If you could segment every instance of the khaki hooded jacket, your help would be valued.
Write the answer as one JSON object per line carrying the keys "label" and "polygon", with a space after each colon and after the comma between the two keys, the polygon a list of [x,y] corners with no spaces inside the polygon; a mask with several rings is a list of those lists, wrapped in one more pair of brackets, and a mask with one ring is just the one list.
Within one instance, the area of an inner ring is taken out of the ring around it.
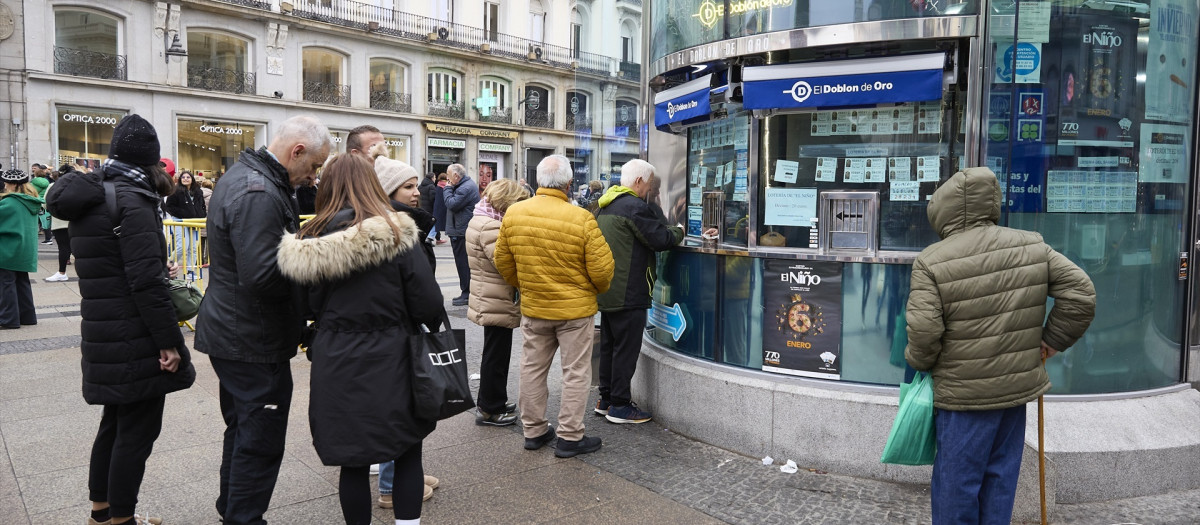
{"label": "khaki hooded jacket", "polygon": [[[904,355],[914,369],[932,372],[935,408],[965,411],[1009,408],[1025,404],[1050,389],[1049,380],[1041,361],[1040,343],[1044,341],[1055,350],[1065,351],[1082,336],[1094,317],[1095,292],[1087,273],[1042,241],[1040,234],[998,226],[1002,196],[996,176],[987,168],[970,168],[953,176],[935,192],[927,210],[930,222],[943,239],[923,250],[914,262],[906,316],[909,342]],[[1053,309],[1046,315],[1047,297],[1055,297]]]}

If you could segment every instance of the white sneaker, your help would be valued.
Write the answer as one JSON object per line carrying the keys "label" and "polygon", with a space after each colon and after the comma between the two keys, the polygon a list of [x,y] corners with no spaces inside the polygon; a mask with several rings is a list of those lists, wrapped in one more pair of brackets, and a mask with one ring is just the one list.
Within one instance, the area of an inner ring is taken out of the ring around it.
{"label": "white sneaker", "polygon": [[369,471],[369,475],[377,475],[379,474],[380,466],[379,464],[373,464],[372,466],[371,464]]}
{"label": "white sneaker", "polygon": [[61,282],[68,281],[69,277],[63,273],[55,273],[54,275],[44,278],[45,281],[50,282]]}

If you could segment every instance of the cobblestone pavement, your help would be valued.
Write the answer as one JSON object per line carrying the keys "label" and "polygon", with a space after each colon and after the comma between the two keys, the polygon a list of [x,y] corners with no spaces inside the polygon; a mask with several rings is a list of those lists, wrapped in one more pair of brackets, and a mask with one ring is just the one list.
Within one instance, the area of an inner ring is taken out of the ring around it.
{"label": "cobblestone pavement", "polygon": [[[605,523],[860,524],[929,524],[928,485],[891,483],[808,470],[802,464],[797,474],[780,473],[781,457],[772,465],[681,436],[654,422],[638,425],[614,425],[588,413],[586,433],[605,439],[600,452],[560,461],[544,450],[532,453],[521,450],[519,428],[475,427],[470,413],[442,422],[425,447],[426,471],[442,478],[443,486],[423,510],[425,523]],[[20,330],[0,335],[0,438],[4,447],[0,462],[0,501],[24,511],[15,523],[66,523],[82,504],[86,451],[91,431],[99,412],[78,400],[78,302],[70,303],[69,285],[38,282],[34,286],[41,321],[35,332]],[[205,369],[192,391],[168,398],[168,416],[143,491],[180,523],[212,523],[213,460],[219,461],[219,417],[215,412],[215,378]],[[300,358],[292,362],[297,384],[289,430],[288,454],[269,518],[274,523],[338,523],[336,470],[319,464],[307,436],[307,362]],[[1124,500],[1055,506],[1052,523],[1098,525],[1125,524],[1200,525],[1200,489]],[[467,328],[468,362],[476,372],[483,330],[465,321],[465,307],[449,309],[455,326]],[[438,282],[448,289],[457,288],[450,259],[441,258]],[[509,393],[515,397],[520,346],[518,330],[509,377]],[[553,366],[548,414],[558,413],[558,366]],[[390,513],[376,509],[376,523],[389,523]],[[53,363],[63,363],[68,372],[58,372]],[[39,388],[28,381],[46,381]]]}

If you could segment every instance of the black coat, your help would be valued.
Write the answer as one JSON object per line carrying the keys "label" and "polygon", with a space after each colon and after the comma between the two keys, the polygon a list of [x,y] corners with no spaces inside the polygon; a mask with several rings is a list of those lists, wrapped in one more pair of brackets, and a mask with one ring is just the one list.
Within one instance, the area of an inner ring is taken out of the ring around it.
{"label": "black coat", "polygon": [[[125,404],[145,400],[190,387],[195,379],[195,371],[178,325],[166,282],[167,250],[158,211],[159,195],[123,175],[104,168],[91,174],[73,172],[62,176],[47,195],[48,206],[54,216],[70,221],[71,249],[76,258],[75,267],[80,279],[83,395],[88,404]],[[159,366],[160,350],[175,348],[182,359],[175,373],[162,371]],[[113,180],[116,189],[117,221],[109,214],[101,178]],[[112,232],[116,223],[120,226],[120,237]]]}
{"label": "black coat", "polygon": [[420,193],[419,202],[421,208],[432,215],[434,211],[435,195],[440,189],[433,178],[428,177],[424,177],[418,188]]}
{"label": "black coat", "polygon": [[324,465],[363,466],[395,459],[434,430],[436,422],[417,419],[414,415],[409,337],[418,323],[432,325],[444,316],[443,296],[420,245],[422,239],[413,220],[406,213],[392,212],[391,217],[403,234],[398,242],[384,217],[373,217],[356,226],[345,227],[353,215],[351,210],[342,210],[321,237],[300,239],[286,234],[279,244],[278,264],[283,274],[308,289],[308,302],[318,326],[310,348],[312,359],[309,417],[314,446]]}
{"label": "black coat", "polygon": [[286,232],[294,233],[299,227],[298,208],[286,169],[263,148],[257,151],[246,149],[232,168],[221,178],[213,193],[207,223],[210,264],[207,290],[198,315],[195,348],[216,358],[245,362],[264,363],[284,362],[295,356],[304,322],[293,296],[292,285],[279,271],[276,260],[279,237]]}
{"label": "black coat", "polygon": [[407,213],[415,222],[418,228],[420,245],[428,260],[431,268],[436,272],[437,263],[433,245],[427,238],[429,233],[436,223],[431,213],[423,209],[417,209],[396,201],[391,201],[391,205],[395,211]]}
{"label": "black coat", "polygon": [[203,195],[198,184],[193,184],[194,190],[189,191],[188,189],[182,186],[178,186],[175,192],[166,199],[165,209],[167,213],[173,217],[180,219],[195,218],[202,218],[206,217],[206,210]]}
{"label": "black coat", "polygon": [[432,211],[435,221],[436,228],[439,235],[445,232],[446,228],[446,214],[447,210],[443,192],[443,188],[435,184],[434,193],[434,201]]}

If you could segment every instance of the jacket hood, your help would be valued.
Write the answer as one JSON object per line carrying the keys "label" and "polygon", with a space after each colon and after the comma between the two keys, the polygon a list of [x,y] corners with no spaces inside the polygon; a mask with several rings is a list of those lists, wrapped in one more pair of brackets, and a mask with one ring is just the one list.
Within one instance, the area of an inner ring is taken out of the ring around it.
{"label": "jacket hood", "polygon": [[278,249],[278,264],[283,275],[293,281],[307,285],[342,279],[355,272],[377,266],[420,243],[417,224],[407,213],[393,212],[388,215],[401,231],[400,240],[396,239],[391,228],[383,217],[371,217],[356,225],[317,237],[297,239],[295,234],[284,233]]}
{"label": "jacket hood", "polygon": [[40,198],[27,195],[23,193],[11,193],[2,196],[4,200],[14,199],[22,205],[29,211],[31,215],[38,215],[40,212],[44,201]]}
{"label": "jacket hood", "polygon": [[992,171],[985,167],[972,167],[955,174],[936,190],[927,209],[927,215],[930,223],[943,239],[962,231],[981,226],[988,226],[998,224],[1002,199],[998,181]]}
{"label": "jacket hood", "polygon": [[80,219],[90,210],[96,206],[103,205],[105,200],[101,177],[95,173],[89,174],[73,171],[62,176],[48,191],[46,195],[47,208],[52,216],[69,221]]}
{"label": "jacket hood", "polygon": [[598,202],[598,207],[603,208],[607,206],[620,196],[626,194],[633,196],[635,198],[641,198],[632,189],[619,185],[613,185],[607,189],[605,193],[601,196]]}

